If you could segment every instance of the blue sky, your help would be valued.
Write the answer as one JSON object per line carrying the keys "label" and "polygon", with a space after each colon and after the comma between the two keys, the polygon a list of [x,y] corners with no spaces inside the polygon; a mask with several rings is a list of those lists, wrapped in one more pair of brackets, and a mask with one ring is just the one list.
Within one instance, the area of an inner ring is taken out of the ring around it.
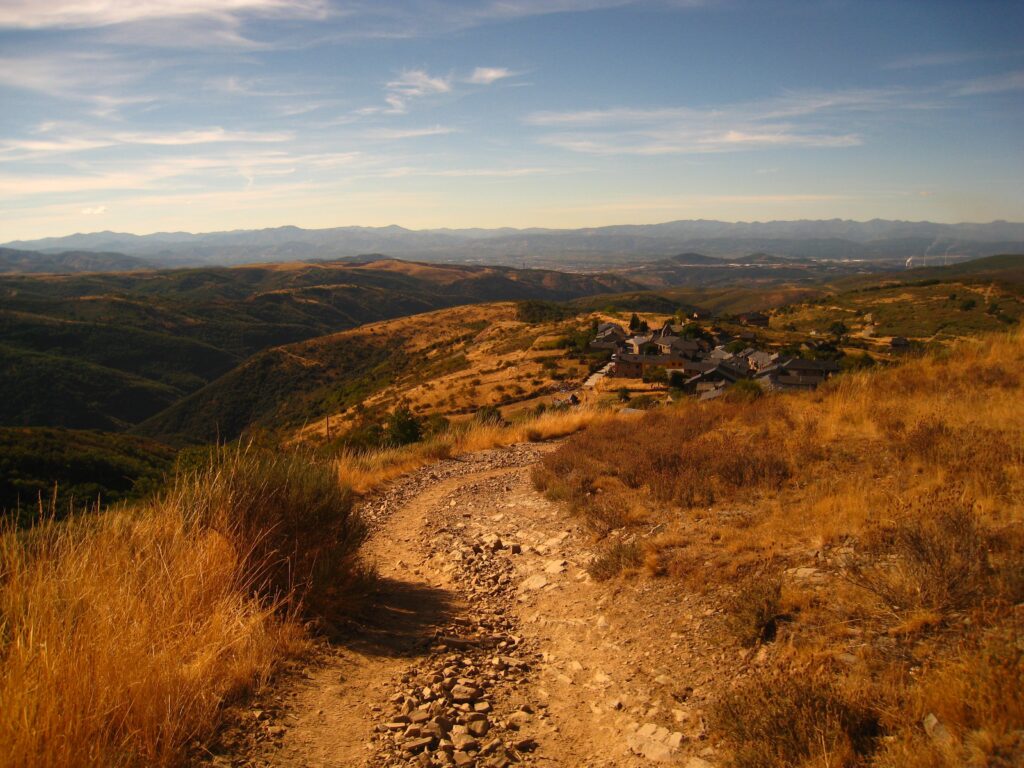
{"label": "blue sky", "polygon": [[944,221],[1024,220],[1024,3],[759,0],[406,0],[0,0],[0,241],[108,229],[141,233],[171,230],[207,231],[293,224],[306,227],[401,224],[412,228],[522,226],[571,227],[689,219],[899,218]]}

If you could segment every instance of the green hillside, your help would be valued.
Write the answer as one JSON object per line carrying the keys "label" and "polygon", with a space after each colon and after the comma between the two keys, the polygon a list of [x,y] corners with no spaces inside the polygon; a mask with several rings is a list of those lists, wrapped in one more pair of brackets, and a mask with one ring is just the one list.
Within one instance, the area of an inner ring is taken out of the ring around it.
{"label": "green hillside", "polygon": [[182,396],[181,390],[128,372],[82,360],[50,355],[0,344],[0,424],[10,426],[57,426],[88,429],[121,430],[168,406]]}
{"label": "green hillside", "polygon": [[55,487],[58,495],[53,510],[58,516],[66,513],[70,506],[88,506],[100,499],[107,504],[147,494],[158,487],[173,461],[175,451],[159,443],[135,437],[98,432],[42,428],[0,428],[0,513],[12,514],[18,509],[21,521],[26,522],[37,514],[40,497],[48,507]]}
{"label": "green hillside", "polygon": [[282,264],[231,268],[169,270],[130,273],[0,276],[0,343],[5,370],[0,371],[0,424],[119,429],[141,422],[220,377],[260,351],[377,321],[458,305],[504,299],[534,298],[560,300],[637,286],[624,278],[604,275],[575,275],[543,270],[423,264],[386,259],[368,261]]}

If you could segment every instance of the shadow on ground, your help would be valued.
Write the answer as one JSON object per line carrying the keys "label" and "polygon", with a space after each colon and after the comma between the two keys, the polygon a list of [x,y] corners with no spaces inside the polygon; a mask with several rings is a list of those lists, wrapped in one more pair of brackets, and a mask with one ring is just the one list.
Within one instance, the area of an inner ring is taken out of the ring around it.
{"label": "shadow on ground", "polygon": [[409,582],[388,578],[378,578],[358,616],[348,620],[346,628],[331,638],[333,643],[364,655],[376,656],[405,657],[421,655],[428,648],[436,634],[454,614],[451,592],[421,583]]}

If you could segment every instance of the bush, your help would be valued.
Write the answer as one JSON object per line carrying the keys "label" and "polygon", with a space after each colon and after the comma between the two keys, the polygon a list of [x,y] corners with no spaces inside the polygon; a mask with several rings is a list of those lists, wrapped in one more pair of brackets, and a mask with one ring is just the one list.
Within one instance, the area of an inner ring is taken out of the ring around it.
{"label": "bush", "polygon": [[989,563],[989,539],[968,502],[962,501],[952,489],[931,493],[915,504],[898,510],[896,519],[890,524],[878,527],[871,532],[862,553],[848,562],[848,575],[854,583],[879,597],[889,607],[905,610],[924,608],[941,611],[968,608],[994,589],[993,571]]}
{"label": "bush", "polygon": [[491,405],[486,405],[477,410],[474,416],[474,420],[478,423],[484,425],[501,425],[505,423],[499,408]]}
{"label": "bush", "polygon": [[976,300],[972,298],[969,298],[962,301],[959,306],[961,311],[969,311],[975,308],[977,304]]}
{"label": "bush", "polygon": [[265,600],[282,601],[317,612],[330,611],[324,599],[339,592],[355,574],[356,552],[366,534],[365,526],[353,509],[351,492],[339,484],[331,463],[315,461],[312,456],[242,447],[226,447],[219,449],[210,465],[178,478],[162,503],[177,508],[192,525],[220,533],[242,557],[241,575],[248,588]]}
{"label": "bush", "polygon": [[751,402],[763,396],[765,392],[758,383],[752,380],[746,379],[741,379],[735,383],[726,390],[726,398],[732,402]]}
{"label": "bush", "polygon": [[389,416],[384,433],[384,441],[393,446],[401,446],[419,442],[422,436],[423,430],[422,422],[406,407],[400,407]]}
{"label": "bush", "polygon": [[550,302],[538,300],[529,300],[516,303],[516,319],[522,322],[535,324],[560,321],[572,315],[572,311],[568,307]]}
{"label": "bush", "polygon": [[861,757],[871,752],[879,730],[876,718],[865,708],[847,700],[833,681],[804,672],[785,670],[775,673],[761,673],[724,695],[713,708],[711,717],[713,726],[721,733],[732,752],[732,765],[736,768],[766,768],[770,766],[832,766],[836,768],[851,768],[861,764]]}
{"label": "bush", "polygon": [[668,374],[665,368],[661,366],[654,366],[644,371],[643,376],[643,381],[650,383],[659,383],[663,384],[668,383]]}
{"label": "bush", "polygon": [[282,657],[308,649],[297,612],[333,610],[358,571],[354,556],[365,531],[332,467],[304,454],[276,453],[252,447],[218,449],[210,463],[179,476],[171,488],[144,506],[43,523],[26,532],[0,531],[0,744],[4,745],[0,763],[13,766],[171,766],[188,764],[188,744],[211,736],[223,705],[268,678]]}
{"label": "bush", "polygon": [[754,573],[742,580],[733,596],[724,606],[727,628],[742,644],[747,646],[774,640],[777,622],[780,616],[781,582],[781,575],[777,573]]}
{"label": "bush", "polygon": [[588,566],[587,570],[591,577],[599,581],[608,580],[625,570],[639,567],[643,560],[643,554],[640,545],[635,542],[627,542],[617,541],[604,549]]}

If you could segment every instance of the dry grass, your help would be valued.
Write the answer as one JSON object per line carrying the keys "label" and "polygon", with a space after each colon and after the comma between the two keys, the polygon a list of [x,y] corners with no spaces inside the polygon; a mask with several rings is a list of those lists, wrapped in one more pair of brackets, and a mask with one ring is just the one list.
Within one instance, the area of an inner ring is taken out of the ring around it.
{"label": "dry grass", "polygon": [[802,766],[820,768],[850,768],[861,763],[862,756],[871,751],[879,729],[874,715],[862,702],[850,701],[843,690],[827,677],[785,670],[760,674],[730,691],[719,700],[712,714],[714,728],[731,743],[737,745],[732,753],[732,765],[738,768],[763,768],[769,766]]}
{"label": "dry grass", "polygon": [[283,656],[304,651],[307,642],[297,615],[302,599],[321,598],[311,587],[329,574],[344,580],[362,533],[347,494],[339,488],[331,471],[300,456],[270,456],[253,451],[231,451],[222,455],[210,466],[180,480],[173,489],[147,507],[102,512],[58,523],[44,522],[25,532],[6,531],[0,542],[0,765],[38,767],[180,765],[190,740],[206,738],[216,726],[222,704],[265,680]]}
{"label": "dry grass", "polygon": [[639,567],[643,561],[643,550],[640,545],[635,542],[616,541],[604,547],[587,567],[588,573],[595,579],[601,581],[609,579],[627,570],[633,570]]}
{"label": "dry grass", "polygon": [[[725,759],[737,766],[1007,766],[1024,764],[1024,710],[1020,693],[1024,661],[1020,607],[1024,596],[1024,378],[1019,372],[1024,353],[1024,334],[1018,331],[959,342],[944,353],[910,359],[899,367],[844,375],[814,393],[760,398],[751,402],[688,403],[649,412],[637,420],[596,425],[547,456],[535,477],[538,487],[586,517],[602,535],[627,526],[650,576],[674,579],[681,589],[698,592],[732,626],[731,641],[740,646],[767,640],[775,625],[780,636],[757,672],[720,700],[711,737],[721,740]],[[765,563],[784,571],[781,582],[764,578]],[[741,678],[750,673],[740,665],[733,670]]]}
{"label": "dry grass", "polygon": [[724,606],[727,627],[742,644],[748,646],[761,642],[769,642],[774,640],[781,611],[782,581],[780,574],[771,572],[755,572],[744,578],[738,585],[735,593],[726,602]]}
{"label": "dry grass", "polygon": [[492,424],[470,421],[454,426],[444,433],[427,441],[397,448],[368,452],[345,452],[337,460],[337,471],[341,484],[359,493],[366,493],[399,476],[442,459],[474,452],[525,442],[535,442],[563,437],[593,424],[610,422],[615,417],[612,413],[594,408],[580,408],[544,412],[538,416],[507,424]]}

